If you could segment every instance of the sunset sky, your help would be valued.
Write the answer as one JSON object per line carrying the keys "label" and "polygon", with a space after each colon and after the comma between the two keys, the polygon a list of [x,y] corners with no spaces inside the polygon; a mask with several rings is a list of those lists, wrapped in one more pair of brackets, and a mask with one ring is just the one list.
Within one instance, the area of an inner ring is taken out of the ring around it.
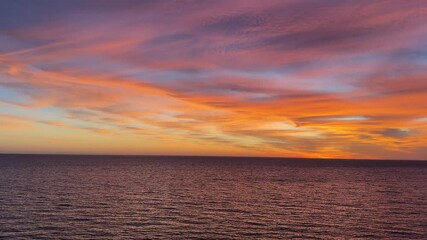
{"label": "sunset sky", "polygon": [[349,1],[342,0],[236,1],[126,1],[0,0],[0,152],[20,153],[147,154],[271,156],[290,157],[410,159],[427,159],[427,0]]}

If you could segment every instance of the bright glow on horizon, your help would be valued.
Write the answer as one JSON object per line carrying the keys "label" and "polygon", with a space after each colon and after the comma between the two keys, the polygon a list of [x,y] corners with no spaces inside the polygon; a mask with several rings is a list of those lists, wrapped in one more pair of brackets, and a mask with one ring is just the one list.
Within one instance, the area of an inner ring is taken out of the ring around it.
{"label": "bright glow on horizon", "polygon": [[427,27],[427,1],[293,1],[142,1],[55,1],[0,1],[0,152],[124,154],[232,155],[255,156],[420,159],[427,159]]}

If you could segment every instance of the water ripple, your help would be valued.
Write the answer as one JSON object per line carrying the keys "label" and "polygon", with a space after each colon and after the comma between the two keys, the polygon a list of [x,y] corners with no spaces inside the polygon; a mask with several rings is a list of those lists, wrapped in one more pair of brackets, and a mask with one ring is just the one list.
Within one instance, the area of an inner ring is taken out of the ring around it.
{"label": "water ripple", "polygon": [[394,165],[390,167],[335,163],[329,166],[325,163],[297,162],[269,161],[261,159],[227,159],[173,158],[161,159],[153,157],[130,158],[124,157],[83,157],[61,156],[45,159],[41,156],[24,157],[0,155],[0,239],[289,239],[293,238],[310,239],[426,239],[427,213],[427,168],[419,165],[413,167]]}

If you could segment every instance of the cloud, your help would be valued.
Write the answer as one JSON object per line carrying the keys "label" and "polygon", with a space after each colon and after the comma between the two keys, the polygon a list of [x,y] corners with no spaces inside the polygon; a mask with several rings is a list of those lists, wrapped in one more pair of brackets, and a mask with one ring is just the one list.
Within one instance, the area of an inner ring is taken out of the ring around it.
{"label": "cloud", "polygon": [[[59,129],[84,129],[104,137],[118,133],[129,137],[144,134],[164,139],[186,139],[200,144],[200,148],[221,144],[262,154],[306,156],[374,157],[407,156],[419,158],[426,141],[426,125],[422,122],[427,108],[426,61],[423,56],[427,32],[425,28],[427,5],[424,1],[262,1],[173,1],[169,2],[149,1],[62,1],[58,3],[23,1],[2,1],[0,10],[0,61],[0,113],[29,111],[38,117],[18,120],[22,125],[40,123]],[[10,117],[4,117],[5,121],[12,128]],[[49,113],[49,108],[60,109]]]}
{"label": "cloud", "polygon": [[413,130],[407,129],[398,129],[388,128],[390,129],[386,129],[376,132],[384,136],[399,139],[405,138],[418,133],[418,132]]}

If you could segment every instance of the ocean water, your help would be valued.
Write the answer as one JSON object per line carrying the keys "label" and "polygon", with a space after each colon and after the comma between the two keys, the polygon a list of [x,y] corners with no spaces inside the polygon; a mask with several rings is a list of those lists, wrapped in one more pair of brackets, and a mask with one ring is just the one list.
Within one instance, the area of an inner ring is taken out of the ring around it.
{"label": "ocean water", "polygon": [[14,155],[0,155],[0,239],[297,239],[427,239],[427,162],[377,161],[337,161],[290,159],[184,157],[71,156]]}

